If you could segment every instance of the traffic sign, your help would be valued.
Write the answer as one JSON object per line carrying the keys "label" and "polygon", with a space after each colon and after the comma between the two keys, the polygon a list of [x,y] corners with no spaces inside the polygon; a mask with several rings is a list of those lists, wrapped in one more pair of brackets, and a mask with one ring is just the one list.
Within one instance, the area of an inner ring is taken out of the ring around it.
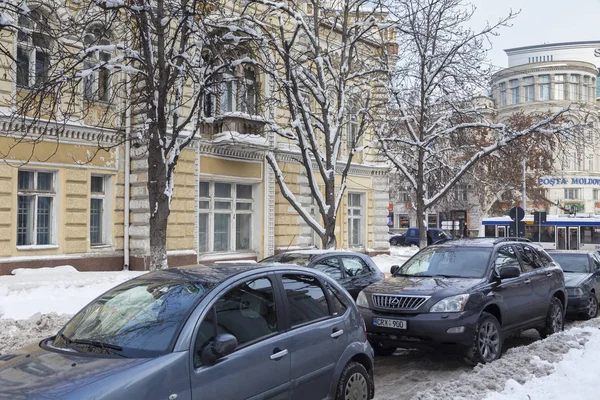
{"label": "traffic sign", "polygon": [[509,213],[510,216],[513,221],[522,221],[525,216],[525,212],[522,207],[517,206],[512,208]]}

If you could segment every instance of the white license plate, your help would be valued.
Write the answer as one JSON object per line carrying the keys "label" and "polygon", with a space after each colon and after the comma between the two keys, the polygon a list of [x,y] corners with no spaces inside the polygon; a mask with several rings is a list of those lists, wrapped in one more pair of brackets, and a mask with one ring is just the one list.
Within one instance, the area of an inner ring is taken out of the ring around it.
{"label": "white license plate", "polygon": [[383,318],[373,318],[373,325],[376,326],[381,327],[385,327],[399,329],[407,329],[407,322],[404,320],[389,319]]}

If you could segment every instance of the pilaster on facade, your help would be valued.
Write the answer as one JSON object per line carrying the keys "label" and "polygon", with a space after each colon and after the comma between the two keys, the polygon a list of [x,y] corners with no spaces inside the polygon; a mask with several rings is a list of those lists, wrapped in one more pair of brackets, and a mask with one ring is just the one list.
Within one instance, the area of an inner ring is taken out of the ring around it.
{"label": "pilaster on facade", "polygon": [[147,263],[149,259],[150,251],[150,211],[148,188],[148,159],[147,146],[141,145],[131,149],[131,171],[125,171],[125,173],[130,173],[131,196],[129,201],[130,215],[130,226],[129,230],[131,251],[130,256],[130,265],[131,269],[136,269],[147,270]]}
{"label": "pilaster on facade", "polygon": [[390,201],[390,192],[388,175],[384,175],[382,176],[375,176],[373,179],[373,201],[374,205],[373,216],[373,237],[372,241],[373,245],[373,250],[376,252],[385,252],[389,251],[389,246],[388,233],[389,229],[387,225],[388,216],[389,212],[388,208]]}

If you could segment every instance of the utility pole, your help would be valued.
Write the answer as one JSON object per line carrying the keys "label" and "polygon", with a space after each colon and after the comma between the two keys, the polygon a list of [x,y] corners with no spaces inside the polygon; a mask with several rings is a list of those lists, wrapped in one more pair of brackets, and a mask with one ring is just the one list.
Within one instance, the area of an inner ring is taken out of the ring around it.
{"label": "utility pole", "polygon": [[523,179],[522,198],[522,207],[525,212],[526,212],[526,159],[524,156],[523,161]]}

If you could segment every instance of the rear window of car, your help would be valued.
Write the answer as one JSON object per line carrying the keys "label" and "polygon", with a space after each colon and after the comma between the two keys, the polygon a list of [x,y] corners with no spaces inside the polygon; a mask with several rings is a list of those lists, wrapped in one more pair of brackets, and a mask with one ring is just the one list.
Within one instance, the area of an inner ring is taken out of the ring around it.
{"label": "rear window of car", "polygon": [[559,263],[564,272],[568,272],[583,273],[588,272],[590,267],[589,263],[588,254],[580,254],[558,253],[552,253],[551,255],[553,259]]}
{"label": "rear window of car", "polygon": [[313,256],[308,254],[278,254],[280,255],[275,255],[267,258],[261,261],[261,264],[269,265],[272,264],[294,264],[300,266],[307,266],[310,262]]}

